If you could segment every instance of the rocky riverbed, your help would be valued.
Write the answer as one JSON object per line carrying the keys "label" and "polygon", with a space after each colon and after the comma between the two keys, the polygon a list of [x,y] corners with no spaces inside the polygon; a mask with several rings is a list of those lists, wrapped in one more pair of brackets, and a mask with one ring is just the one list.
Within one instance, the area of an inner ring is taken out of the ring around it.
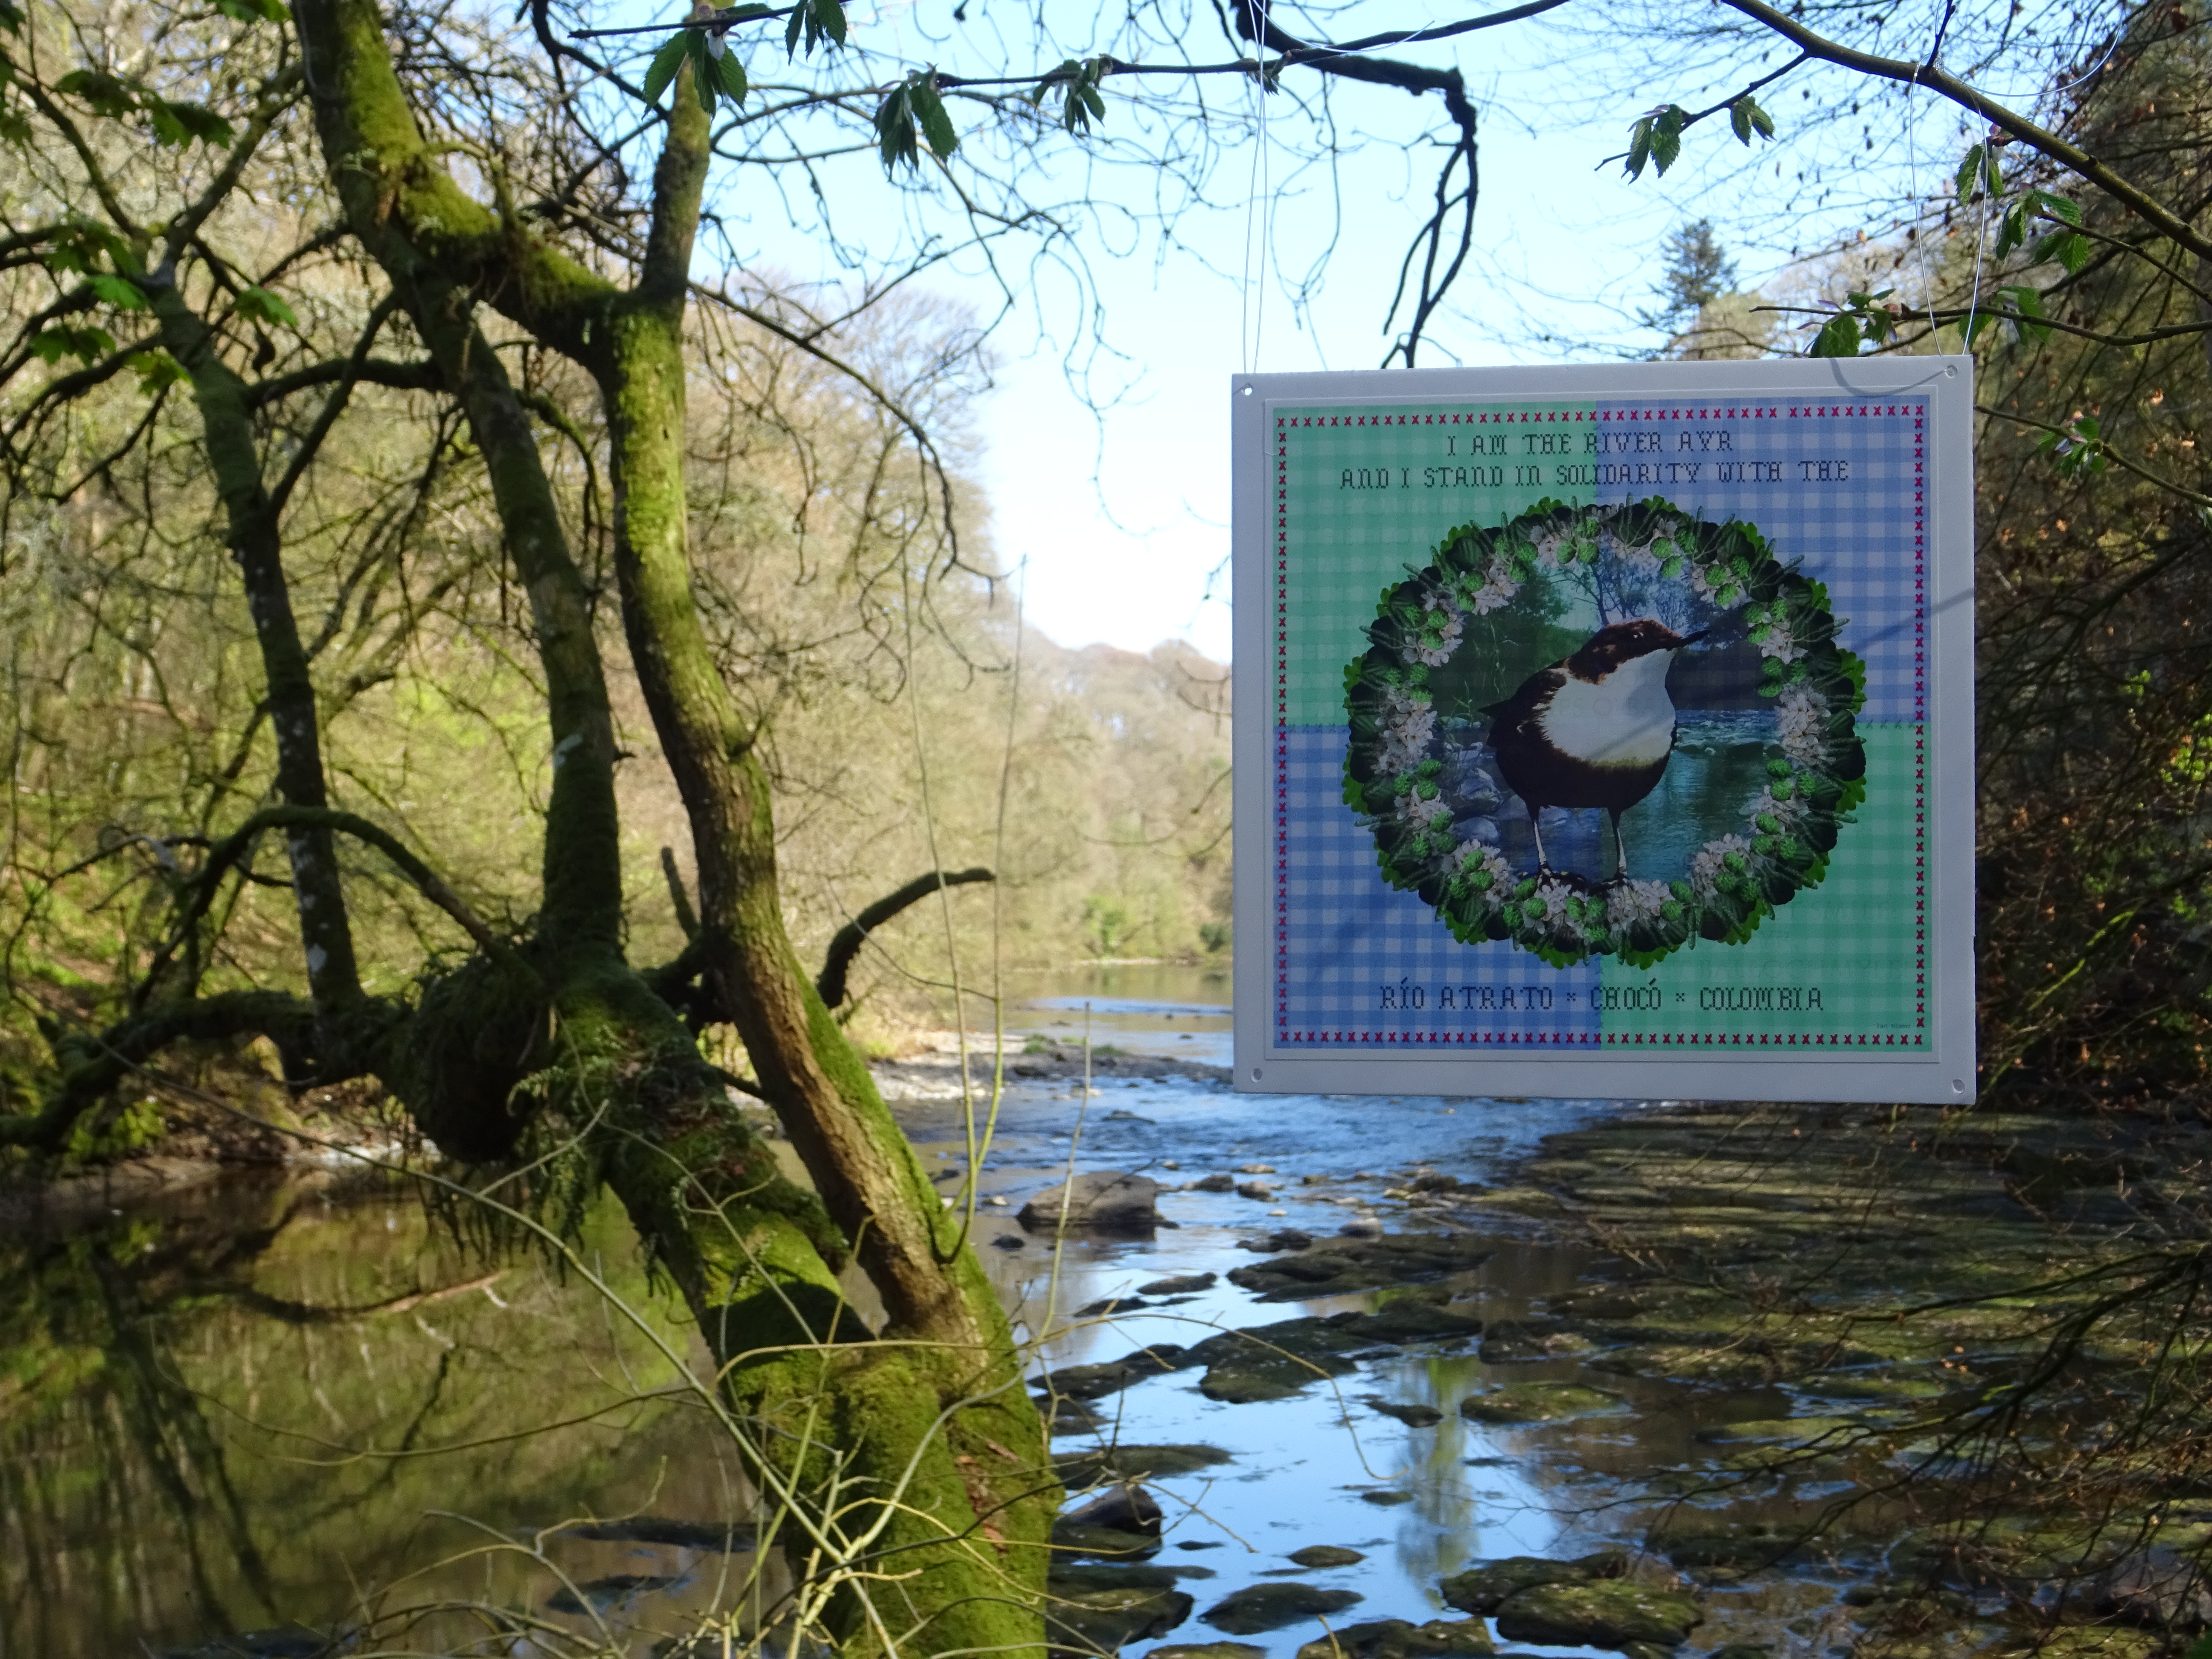
{"label": "rocky riverbed", "polygon": [[[2041,1651],[2138,1659],[2187,1652],[2209,1612],[2196,1566],[2212,1533],[2203,1307],[2206,1133],[2191,1125],[1848,1108],[1742,1109],[1630,1103],[1237,1096],[1226,1086],[1222,1011],[1160,1000],[1092,1012],[1088,1092],[1076,1008],[1042,1009],[1013,1035],[994,1121],[986,1044],[940,1040],[879,1068],[948,1205],[965,1217],[1026,1341],[1068,1500],[1054,1589],[1060,1645],[1148,1659],[1396,1659],[1459,1653],[1936,1659]],[[489,1265],[398,1187],[271,1170],[143,1195],[124,1180],[19,1219],[0,1428],[0,1527],[22,1543],[0,1566],[0,1649],[62,1655],[234,1653],[254,1629],[281,1647],[354,1620],[355,1583],[416,1584],[422,1553],[503,1538],[497,1583],[440,1579],[421,1593],[495,1600],[585,1637],[605,1618],[635,1653],[714,1615],[753,1545],[744,1483],[657,1395],[665,1364],[573,1281],[524,1256]],[[594,1214],[589,1247],[650,1318],[664,1316],[613,1212]],[[520,1375],[559,1381],[521,1446],[498,1439]],[[461,1448],[392,1463],[303,1464],[308,1444]]]}
{"label": "rocky riverbed", "polygon": [[[2100,1308],[2193,1255],[2209,1134],[2193,1127],[1868,1108],[1664,1107],[1579,1123],[1471,1180],[1428,1161],[1349,1170],[1285,1152],[1263,1161],[1151,1158],[1163,1223],[1217,1239],[1209,1256],[1174,1231],[1133,1242],[1071,1233],[1062,1266],[1073,1320],[1035,1378],[1076,1494],[1060,1584],[1068,1638],[1180,1659],[1463,1653],[1942,1656],[2041,1651],[2136,1658],[2184,1650],[2212,1613],[2195,1566],[2212,1534],[2212,1497],[2185,1456],[2167,1471],[2126,1425],[2194,1376],[2174,1356],[2203,1341],[2201,1311],[2172,1300]],[[1098,1505],[1134,1491],[1152,1498],[1102,1529]],[[1021,1253],[1048,1249],[1050,1222],[1032,1212]]]}

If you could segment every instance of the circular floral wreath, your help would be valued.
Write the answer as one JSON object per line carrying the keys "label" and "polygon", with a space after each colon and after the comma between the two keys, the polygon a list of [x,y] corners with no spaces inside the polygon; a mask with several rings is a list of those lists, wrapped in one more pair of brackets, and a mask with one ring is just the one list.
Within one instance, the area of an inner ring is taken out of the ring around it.
{"label": "circular floral wreath", "polygon": [[[1741,944],[1775,908],[1823,878],[1841,823],[1864,796],[1864,752],[1853,719],[1863,702],[1864,665],[1834,641],[1838,627],[1823,586],[1779,563],[1757,528],[1741,520],[1713,524],[1656,497],[1635,504],[1575,507],[1547,500],[1494,530],[1468,526],[1447,532],[1428,567],[1383,591],[1367,650],[1345,672],[1350,733],[1344,798],[1372,830],[1384,880],[1431,904],[1462,942],[1508,939],[1557,967],[1605,953],[1647,967],[1697,938]],[[1778,741],[1767,748],[1765,787],[1744,803],[1740,829],[1703,843],[1681,879],[1591,882],[1567,872],[1518,872],[1492,845],[1456,836],[1438,778],[1445,768],[1430,672],[1451,662],[1468,619],[1504,608],[1538,575],[1599,562],[1617,558],[1634,577],[1678,583],[1717,613],[1735,613],[1762,659],[1759,696],[1774,700]]]}

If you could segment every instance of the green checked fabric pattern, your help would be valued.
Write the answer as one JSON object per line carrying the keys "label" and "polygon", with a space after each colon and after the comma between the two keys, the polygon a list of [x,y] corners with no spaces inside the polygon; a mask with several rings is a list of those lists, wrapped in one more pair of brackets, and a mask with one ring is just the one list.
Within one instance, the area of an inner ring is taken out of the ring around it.
{"label": "green checked fabric pattern", "polygon": [[[1643,1048],[1826,1052],[1923,1047],[1927,1041],[1926,780],[1934,763],[1926,724],[1925,407],[1916,398],[1835,403],[1501,402],[1274,407],[1267,422],[1275,500],[1274,1045],[1317,1055],[1377,1046]],[[1548,500],[1578,507],[1655,498],[1711,522],[1747,520],[1782,560],[1826,586],[1844,645],[1867,665],[1866,698],[1856,729],[1867,753],[1866,797],[1843,828],[1822,880],[1776,908],[1743,944],[1701,939],[1644,970],[1607,955],[1555,969],[1510,941],[1459,942],[1422,896],[1383,884],[1369,824],[1345,804],[1346,665],[1366,652],[1379,594],[1427,566],[1447,534],[1460,526],[1497,526]]]}

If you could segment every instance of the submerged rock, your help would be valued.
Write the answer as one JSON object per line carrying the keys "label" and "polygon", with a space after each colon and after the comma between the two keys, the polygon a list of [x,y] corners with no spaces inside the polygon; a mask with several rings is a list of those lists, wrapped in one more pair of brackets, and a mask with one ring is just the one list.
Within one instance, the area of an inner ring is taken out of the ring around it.
{"label": "submerged rock", "polygon": [[1668,1649],[1680,1644],[1702,1620],[1702,1609],[1692,1597],[1622,1579],[1606,1579],[1579,1583],[1541,1584],[1521,1590],[1501,1603],[1494,1616],[1498,1634],[1510,1640],[1614,1648],[1648,1642]]}
{"label": "submerged rock", "polygon": [[1098,1317],[1146,1308],[1151,1304],[1139,1295],[1124,1295],[1098,1299],[1075,1310],[1071,1316],[1077,1318]]}
{"label": "submerged rock", "polygon": [[1158,1184],[1149,1176],[1133,1173],[1092,1170],[1034,1194],[1017,1214],[1019,1224],[1031,1232],[1050,1232],[1065,1225],[1066,1229],[1149,1234],[1162,1222],[1157,1209]]}
{"label": "submerged rock", "polygon": [[1188,1620],[1194,1605],[1194,1597],[1178,1589],[1127,1584],[1121,1587],[1051,1591],[1045,1610],[1048,1643],[1054,1650],[1083,1652],[1111,1651],[1126,1644],[1164,1635]]}
{"label": "submerged rock", "polygon": [[1091,1526],[1062,1517],[1054,1522],[1050,1535],[1051,1548],[1060,1557],[1089,1557],[1099,1559],[1128,1562],[1158,1553],[1161,1541],[1158,1535]]}
{"label": "submerged rock", "polygon": [[1250,1585],[1232,1593],[1200,1615],[1202,1620],[1231,1634],[1246,1635],[1277,1630],[1306,1619],[1339,1612],[1364,1599],[1358,1592],[1344,1589],[1326,1589],[1294,1581]]}
{"label": "submerged rock", "polygon": [[1443,1413],[1435,1406],[1419,1403],[1396,1402],[1370,1397],[1364,1401],[1371,1409],[1413,1427],[1429,1427],[1442,1420]]}
{"label": "submerged rock", "polygon": [[1285,1228],[1268,1233],[1238,1241],[1238,1248],[1256,1253],[1267,1254],[1305,1249],[1314,1243],[1313,1236],[1298,1229]]}
{"label": "submerged rock", "polygon": [[1471,1338],[1481,1333],[1484,1323],[1480,1317],[1413,1297],[1395,1300],[1375,1312],[1353,1314],[1343,1319],[1343,1328],[1366,1340],[1400,1345],[1421,1341]]}
{"label": "submerged rock", "polygon": [[1396,1234],[1374,1237],[1345,1237],[1321,1243],[1301,1253],[1231,1270],[1229,1282],[1258,1293],[1263,1301],[1282,1301],[1350,1293],[1386,1286],[1401,1287],[1430,1281],[1480,1265],[1495,1253],[1490,1243],[1462,1235]]}
{"label": "submerged rock", "polygon": [[1433,1656],[1462,1655],[1489,1656],[1496,1650],[1482,1620],[1435,1620],[1417,1626],[1407,1620],[1393,1619],[1353,1625],[1300,1646],[1296,1659],[1430,1659]]}
{"label": "submerged rock", "polygon": [[1483,1362],[1489,1364],[1574,1357],[1595,1352],[1598,1345],[1586,1335],[1557,1324],[1543,1324],[1532,1322],[1517,1322],[1492,1326],[1479,1352]]}
{"label": "submerged rock", "polygon": [[1510,1384],[1465,1398],[1460,1406],[1461,1415],[1471,1421],[1498,1425],[1559,1421],[1624,1410],[1626,1403],[1618,1395],[1568,1382],[1538,1382]]}
{"label": "submerged rock", "polygon": [[1125,1389],[1141,1378],[1179,1369],[1191,1362],[1181,1345],[1161,1343],[1139,1349],[1116,1361],[1068,1366],[1048,1373],[1040,1382],[1048,1394],[1074,1400],[1094,1400]]}
{"label": "submerged rock", "polygon": [[1163,1517],[1161,1507],[1143,1486],[1131,1483],[1120,1485],[1060,1516],[1060,1524],[1146,1535],[1156,1539],[1160,1534]]}
{"label": "submerged rock", "polygon": [[1200,1273],[1171,1276],[1151,1281],[1137,1287],[1137,1293],[1145,1296],[1167,1296],[1192,1294],[1209,1289],[1217,1282],[1218,1275],[1211,1271]]}
{"label": "submerged rock", "polygon": [[1353,1565],[1367,1559],[1362,1552],[1346,1547],[1324,1545],[1307,1546],[1285,1558],[1298,1565],[1311,1570],[1316,1570]]}
{"label": "submerged rock", "polygon": [[1155,1476],[1174,1476],[1231,1461],[1231,1453],[1206,1443],[1144,1445],[1116,1444],[1090,1451],[1064,1453],[1054,1458],[1055,1469],[1065,1486],[1079,1488],[1105,1477],[1129,1482]]}
{"label": "submerged rock", "polygon": [[1214,1194],[1226,1194],[1235,1190],[1237,1183],[1233,1176],[1224,1173],[1216,1173],[1206,1176],[1188,1184],[1188,1190]]}
{"label": "submerged rock", "polygon": [[1255,1644],[1228,1641],[1210,1643],[1171,1644],[1152,1649],[1146,1659],[1266,1659],[1267,1650]]}
{"label": "submerged rock", "polygon": [[1188,1351],[1187,1361],[1208,1366],[1199,1389],[1208,1398],[1232,1404],[1286,1398],[1326,1376],[1343,1375],[1356,1368],[1344,1354],[1365,1345],[1332,1320],[1311,1318],[1287,1321],[1209,1338]]}
{"label": "submerged rock", "polygon": [[1567,1562],[1529,1556],[1504,1558],[1445,1578],[1439,1587],[1444,1602],[1461,1611],[1481,1616],[1492,1615],[1507,1599],[1533,1587],[1592,1582],[1619,1577],[1628,1567],[1627,1557],[1620,1551],[1605,1551]]}
{"label": "submerged rock", "polygon": [[1686,1569],[1720,1569],[1754,1571],[1776,1565],[1802,1549],[1808,1541],[1803,1529],[1785,1529],[1761,1522],[1698,1530],[1668,1530],[1653,1540],[1653,1546],[1676,1566]]}

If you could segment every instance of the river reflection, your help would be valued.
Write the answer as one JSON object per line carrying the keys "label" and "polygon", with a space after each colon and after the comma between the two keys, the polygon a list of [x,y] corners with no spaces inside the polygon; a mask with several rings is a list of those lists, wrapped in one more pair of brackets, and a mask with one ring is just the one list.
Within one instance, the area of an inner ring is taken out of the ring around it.
{"label": "river reflection", "polygon": [[[0,1659],[239,1652],[210,1644],[238,1632],[270,1632],[258,1651],[289,1652],[283,1632],[355,1630],[400,1607],[463,1601],[582,1632],[600,1620],[629,1652],[733,1600],[750,1570],[745,1484],[659,1341],[705,1370],[684,1321],[647,1285],[627,1224],[611,1206],[588,1218],[582,1253],[651,1327],[641,1332],[539,1255],[464,1249],[402,1186],[318,1178],[223,1182],[125,1212],[14,1232],[0,1279]],[[1115,1357],[1146,1341],[1194,1342],[1217,1328],[1369,1305],[1368,1297],[1263,1306],[1229,1284],[1110,1326],[1066,1312],[1164,1273],[1225,1270],[1252,1259],[1237,1243],[1257,1225],[1331,1233],[1405,1164],[1482,1179],[1543,1133],[1592,1115],[1596,1103],[1237,1097],[1202,1064],[1226,1059],[1227,978],[1201,970],[1114,970],[1091,981],[1028,988],[1015,1033],[1079,1041],[1087,1000],[1094,1040],[1194,1062],[1192,1076],[1102,1081],[1089,1101],[1061,1079],[1016,1082],[981,1179],[983,1255],[1045,1366]],[[1284,1401],[1231,1406],[1204,1400],[1191,1372],[1159,1376],[1102,1403],[1129,1442],[1209,1442],[1235,1460],[1164,1484],[1170,1559],[1212,1569],[1198,1602],[1285,1567],[1288,1552],[1318,1542],[1364,1550],[1367,1562],[1321,1577],[1361,1591],[1360,1618],[1437,1616],[1436,1579],[1473,1559],[1572,1546],[1595,1473],[1638,1459],[1612,1420],[1540,1431],[1486,1429],[1456,1414],[1492,1370],[1470,1352],[1396,1352]],[[1249,1163],[1275,1166],[1276,1200],[1177,1191],[1162,1200],[1178,1226],[1149,1240],[1071,1244],[1055,1281],[1042,1240],[1005,1249],[1013,1207],[1064,1169],[1080,1114],[1082,1167],[1148,1168],[1165,1183]],[[1577,1253],[1504,1239],[1451,1293],[1492,1320],[1578,1284],[1592,1264]],[[488,1613],[379,1626],[380,1650],[487,1651]],[[964,1138],[957,1102],[910,1099],[899,1109],[932,1167],[957,1166]],[[1409,1428],[1373,1402],[1437,1407],[1440,1423]],[[1254,1639],[1283,1655],[1316,1632],[1297,1628]],[[1512,1367],[1514,1381],[1571,1372],[1542,1364]],[[512,1628],[495,1647],[544,1651]],[[1174,1639],[1209,1639],[1195,1622]]]}

